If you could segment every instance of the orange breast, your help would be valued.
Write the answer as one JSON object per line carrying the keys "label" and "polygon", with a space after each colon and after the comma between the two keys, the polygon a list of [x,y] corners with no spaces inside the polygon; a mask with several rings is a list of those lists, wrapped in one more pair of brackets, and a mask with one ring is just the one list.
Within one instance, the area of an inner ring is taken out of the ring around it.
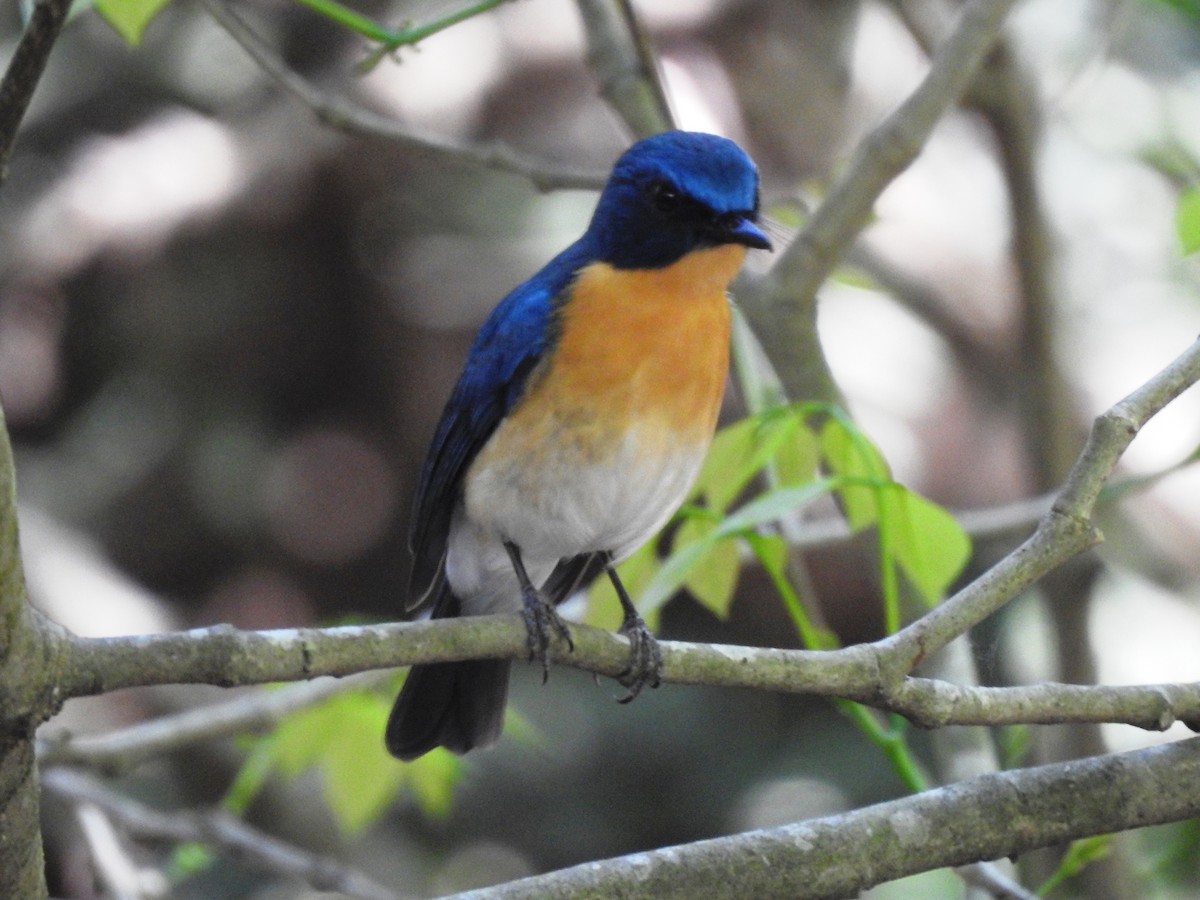
{"label": "orange breast", "polygon": [[693,253],[668,268],[649,270],[618,270],[601,262],[586,267],[578,276],[571,299],[562,309],[556,345],[542,370],[533,374],[526,393],[472,465],[476,473],[485,470],[527,492],[546,487],[548,472],[569,473],[573,468],[615,461],[630,434],[636,432],[648,463],[692,447],[702,456],[714,430],[727,374],[730,316],[726,289],[744,258],[744,247],[727,246]]}
{"label": "orange breast", "polygon": [[707,441],[714,428],[727,374],[730,318],[726,289],[744,259],[744,247],[728,246],[694,253],[664,269],[621,271],[604,264],[589,265],[578,277],[570,303],[562,311],[560,336],[545,377],[534,384],[527,400],[534,407],[543,405],[570,419],[587,418],[598,431],[618,434],[635,425],[671,434],[675,440]]}

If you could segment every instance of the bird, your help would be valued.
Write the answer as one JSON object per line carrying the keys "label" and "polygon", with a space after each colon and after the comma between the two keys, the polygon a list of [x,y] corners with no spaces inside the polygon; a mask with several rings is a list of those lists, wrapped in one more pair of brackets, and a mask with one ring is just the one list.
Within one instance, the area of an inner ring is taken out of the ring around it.
{"label": "bird", "polygon": [[[629,701],[661,679],[662,653],[622,584],[614,567],[660,531],[686,498],[712,440],[727,378],[731,313],[727,291],[750,249],[773,249],[759,222],[759,176],[753,161],[736,143],[714,134],[666,131],[633,143],[615,162],[584,234],[501,301],[482,324],[436,428],[414,499],[408,546],[413,554],[407,612],[430,606],[432,619],[520,612],[526,625],[530,658],[540,658],[545,681],[553,637],[572,647],[569,629],[554,608],[589,580],[606,572],[623,607],[621,633],[631,641],[630,663],[622,679]],[[459,754],[497,742],[504,727],[511,659],[484,659],[414,665],[402,686],[385,729],[385,746],[394,757],[409,762],[440,746]]]}

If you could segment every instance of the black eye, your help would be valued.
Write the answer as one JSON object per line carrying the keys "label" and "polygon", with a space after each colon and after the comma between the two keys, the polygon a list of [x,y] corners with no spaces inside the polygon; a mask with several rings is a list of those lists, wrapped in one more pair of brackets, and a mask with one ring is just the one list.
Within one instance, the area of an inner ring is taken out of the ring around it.
{"label": "black eye", "polygon": [[681,207],[683,199],[680,193],[671,185],[664,181],[656,181],[650,186],[649,190],[651,201],[655,209],[662,213],[671,213],[677,211]]}

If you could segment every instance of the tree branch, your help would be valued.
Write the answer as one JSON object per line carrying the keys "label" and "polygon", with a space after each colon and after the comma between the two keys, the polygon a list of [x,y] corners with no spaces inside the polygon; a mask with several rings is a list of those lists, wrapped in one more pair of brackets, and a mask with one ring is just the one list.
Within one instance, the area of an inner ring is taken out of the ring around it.
{"label": "tree branch", "polygon": [[289,685],[278,690],[262,690],[155,719],[103,734],[78,736],[62,733],[37,740],[37,756],[40,766],[61,765],[85,766],[112,774],[120,773],[154,757],[186,748],[199,742],[248,733],[272,727],[289,714],[318,704],[337,694],[372,687],[381,681],[378,675],[341,679],[326,678]]}
{"label": "tree branch", "polygon": [[[18,538],[15,498],[15,474],[6,423],[0,409],[0,682],[5,688],[0,693],[0,821],[4,835],[0,843],[0,897],[40,898],[46,896],[45,864],[40,833],[40,811],[37,772],[30,734],[38,721],[52,705],[47,696],[53,686],[29,673],[42,673],[47,646],[46,631],[37,628],[26,601]],[[0,83],[0,184],[4,184],[17,133],[66,18],[70,0],[38,0],[33,7],[31,18]]]}
{"label": "tree branch", "polygon": [[815,335],[815,299],[818,288],[841,259],[853,239],[867,223],[875,202],[886,186],[914,160],[943,113],[969,86],[1015,0],[974,0],[964,7],[952,32],[935,53],[928,73],[917,89],[858,146],[845,171],[797,237],[770,272],[738,294],[743,309],[791,398],[832,399],[838,395]]}
{"label": "tree branch", "polygon": [[67,768],[53,768],[43,775],[43,784],[46,789],[74,803],[90,803],[101,809],[115,822],[137,836],[180,843],[198,842],[221,849],[271,872],[304,880],[317,889],[333,891],[363,900],[397,900],[397,894],[331,858],[318,856],[286,843],[220,811],[202,813],[161,811],[119,794],[89,776]]}
{"label": "tree branch", "polygon": [[604,98],[625,123],[635,138],[644,138],[673,127],[673,118],[667,97],[659,79],[654,56],[648,46],[648,41],[628,0],[577,0],[587,38],[587,62],[594,72]]}
{"label": "tree branch", "polygon": [[8,167],[17,132],[48,61],[49,56],[65,21],[71,0],[37,0],[33,7],[29,22],[20,40],[0,85],[0,185],[7,181]]}
{"label": "tree branch", "polygon": [[1200,816],[1200,737],[1139,751],[989,775],[840,815],[596,862],[457,896],[453,900],[523,900],[529,898],[564,900],[620,896],[671,898],[838,898],[856,895],[859,890],[922,871],[1015,855],[1032,849],[1084,837]]}
{"label": "tree branch", "polygon": [[[1179,720],[1200,728],[1200,683],[1109,687],[1051,684],[1006,688],[969,688],[934,679],[907,677],[894,683],[885,675],[891,663],[887,640],[830,651],[787,650],[663,641],[665,683],[747,688],[845,698],[901,714],[924,726],[1035,723],[1117,722],[1159,731]],[[526,632],[520,615],[504,615],[382,625],[248,632],[226,626],[157,635],[93,639],[74,638],[66,655],[73,660],[60,685],[65,696],[83,696],[132,687],[169,683],[208,683],[227,687],[295,680],[416,664],[479,658],[523,658],[527,653]],[[577,623],[571,625],[574,651],[557,642],[550,652],[554,662],[615,678],[626,668],[629,649],[625,637]]]}
{"label": "tree branch", "polygon": [[[1145,768],[1115,757],[980,779],[832,819],[620,860],[494,889],[496,896],[585,896],[578,885],[610,895],[629,877],[656,896],[684,896],[694,891],[692,876],[709,885],[735,885],[739,896],[832,896],[935,866],[964,864],[1081,836],[1188,817],[1200,808],[1200,790],[1191,790],[1188,779],[1200,780],[1200,743],[1188,740],[1186,756],[1168,748],[1144,752]],[[1160,730],[1180,719],[1200,729],[1200,684],[1118,688],[1046,684],[1025,688],[969,688],[909,675],[918,662],[1096,538],[1091,516],[1100,492],[1129,442],[1149,418],[1200,377],[1199,341],[1162,372],[1097,419],[1088,442],[1058,500],[1028,541],[954,598],[890,639],[828,652],[768,650],[664,642],[664,680],[700,684],[722,684],[840,696],[896,711],[926,725],[1010,722],[1117,721]],[[62,663],[57,684],[64,697],[137,685],[200,680],[223,685],[294,679],[439,660],[525,655],[527,634],[519,615],[322,630],[242,632],[223,626],[193,632],[126,638],[82,639],[53,632]],[[626,666],[628,647],[623,637],[576,624],[574,653],[555,645],[554,660],[615,676]],[[850,868],[830,864],[850,846],[860,846],[871,834],[872,866]],[[1146,797],[1144,780],[1155,786],[1155,803]],[[796,895],[796,884],[812,885],[810,893]]]}
{"label": "tree branch", "polygon": [[94,803],[84,801],[75,803],[75,815],[90,857],[95,878],[102,896],[111,900],[155,900],[167,896],[169,885],[165,875],[157,870],[139,867],[127,851],[110,817]]}
{"label": "tree branch", "polygon": [[[1039,900],[1039,895],[1023,887],[1000,869],[1000,864],[986,862],[957,868],[956,872],[967,884],[975,886],[997,900]],[[1004,863],[1011,868],[1012,864],[1006,859]],[[977,896],[972,893],[967,896]]]}
{"label": "tree branch", "polygon": [[955,368],[962,372],[979,394],[996,400],[1008,398],[1013,365],[1010,354],[1002,348],[997,347],[991,337],[980,332],[955,310],[953,302],[932,285],[909,273],[869,247],[866,242],[858,242],[846,253],[845,262],[860,269],[899,306],[925,324],[943,341],[954,358]]}
{"label": "tree branch", "polygon": [[53,683],[47,676],[47,663],[56,648],[54,638],[61,630],[48,626],[42,629],[27,602],[19,545],[15,495],[15,470],[4,414],[0,407],[0,686],[0,794],[0,897],[42,898],[46,896],[45,865],[40,829],[40,803],[36,761],[31,737],[37,724],[56,708]]}
{"label": "tree branch", "polygon": [[224,0],[203,0],[204,6],[216,21],[254,60],[277,84],[310,109],[321,123],[342,132],[387,140],[403,147],[415,156],[435,156],[450,162],[478,166],[522,176],[532,182],[539,190],[572,189],[598,190],[606,180],[603,174],[560,169],[542,160],[530,158],[502,144],[470,145],[427,134],[418,134],[394,120],[353,102],[327,94],[291,70],[275,51],[238,16]]}
{"label": "tree branch", "polygon": [[1199,340],[1156,376],[1096,419],[1084,448],[1053,507],[1030,538],[981,577],[928,614],[880,643],[894,666],[892,677],[897,680],[911,672],[920,661],[986,618],[1033,581],[1101,539],[1092,519],[1097,500],[1120,458],[1141,427],[1160,410],[1200,378],[1200,344]]}

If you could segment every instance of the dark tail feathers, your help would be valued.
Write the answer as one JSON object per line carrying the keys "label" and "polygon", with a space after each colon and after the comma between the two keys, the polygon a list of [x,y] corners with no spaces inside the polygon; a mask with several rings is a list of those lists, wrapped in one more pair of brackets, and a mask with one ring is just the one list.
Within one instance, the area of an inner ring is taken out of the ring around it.
{"label": "dark tail feathers", "polygon": [[[506,707],[511,660],[487,660],[418,665],[412,668],[390,715],[385,734],[386,747],[393,756],[405,761],[410,761],[441,745],[458,754],[495,743],[501,735]],[[600,553],[587,553],[560,562],[542,588],[542,593],[550,603],[557,605],[576,589],[603,571],[608,557]],[[432,619],[461,616],[461,603],[446,583],[443,572],[429,592],[436,595]]]}
{"label": "dark tail feathers", "polygon": [[386,748],[394,756],[405,761],[410,761],[441,745],[458,754],[494,743],[502,733],[507,698],[511,659],[487,659],[413,666],[390,714],[385,735]]}

